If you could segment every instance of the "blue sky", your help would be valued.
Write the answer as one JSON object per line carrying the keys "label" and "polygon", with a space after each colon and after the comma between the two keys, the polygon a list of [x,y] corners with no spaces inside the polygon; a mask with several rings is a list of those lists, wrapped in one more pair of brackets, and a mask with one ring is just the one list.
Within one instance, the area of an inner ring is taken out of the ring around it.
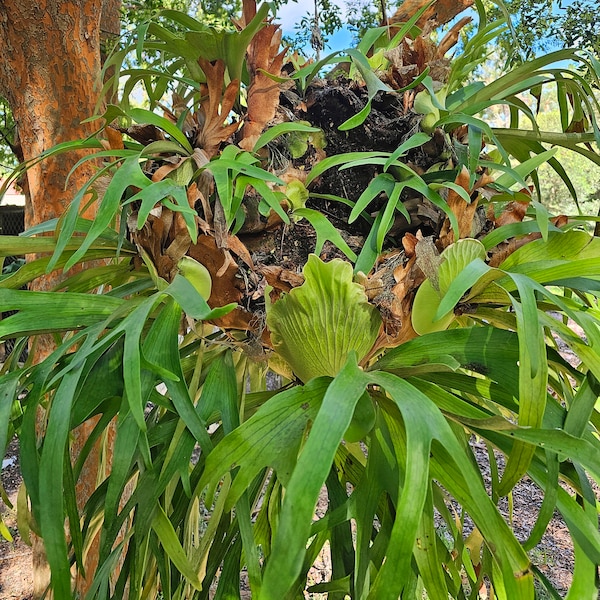
{"label": "blue sky", "polygon": [[[313,10],[313,6],[312,2],[304,2],[300,1],[296,2],[291,1],[280,7],[276,21],[281,24],[284,35],[292,36],[296,33],[295,29],[295,25],[300,22],[304,15]],[[327,53],[334,50],[338,50],[350,47],[352,44],[352,36],[346,29],[342,29],[334,34],[330,39],[324,53]],[[334,2],[340,6],[342,22],[345,20],[346,7],[343,1]]]}

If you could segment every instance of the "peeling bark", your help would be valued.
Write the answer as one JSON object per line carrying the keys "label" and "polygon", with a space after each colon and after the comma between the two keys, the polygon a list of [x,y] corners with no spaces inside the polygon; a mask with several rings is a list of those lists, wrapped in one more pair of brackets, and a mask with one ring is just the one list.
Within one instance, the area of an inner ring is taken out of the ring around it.
{"label": "peeling bark", "polygon": [[[93,115],[101,87],[101,28],[105,37],[118,33],[120,0],[0,0],[0,93],[9,102],[17,128],[21,160],[29,161],[59,143],[86,137],[94,132],[96,124],[81,122]],[[86,163],[72,174],[67,185],[67,177],[72,167],[85,154],[81,152],[58,155],[46,160],[28,170],[23,185],[26,196],[25,222],[27,227],[58,217],[64,212],[76,192],[94,173],[94,164]],[[33,558],[35,597],[41,597],[47,585],[49,576],[41,541],[35,538]],[[97,466],[91,457],[84,468],[78,490],[80,509],[96,486]],[[34,360],[41,360],[51,351],[53,344],[49,337],[39,339],[34,351]],[[56,272],[35,281],[35,290],[53,289],[61,275]],[[94,424],[86,424],[75,436],[73,451],[75,456],[85,442]],[[87,558],[88,573],[92,573],[97,553],[92,546]],[[90,583],[78,578],[75,588],[83,597]],[[41,414],[40,427],[44,420]]]}
{"label": "peeling bark", "polygon": [[[102,6],[102,0],[69,1],[59,0],[3,0],[0,18],[0,54],[3,58],[0,68],[0,91],[10,104],[17,127],[23,159],[28,161],[58,143],[91,135],[95,126],[91,123],[80,123],[93,113],[99,90],[100,54],[99,23]],[[80,183],[88,179],[92,172],[91,164],[80,168],[69,181],[69,188],[65,190],[66,175],[72,166],[81,156],[66,154],[48,160],[28,170],[25,186],[29,201],[26,206],[26,226],[30,226],[62,214]]]}

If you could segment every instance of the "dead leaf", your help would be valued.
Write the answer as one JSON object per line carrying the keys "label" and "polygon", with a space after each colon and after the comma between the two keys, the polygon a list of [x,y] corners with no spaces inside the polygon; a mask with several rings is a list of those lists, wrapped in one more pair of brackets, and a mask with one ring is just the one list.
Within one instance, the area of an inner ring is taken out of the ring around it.
{"label": "dead leaf", "polygon": [[[177,265],[182,257],[186,254],[190,246],[191,242],[189,235],[187,236],[176,236],[169,246],[166,249],[165,254],[173,261],[174,265]],[[175,276],[175,273],[171,273],[171,278]]]}
{"label": "dead leaf", "polygon": [[228,248],[229,229],[227,225],[223,208],[218,198],[214,206],[213,225],[215,242],[217,247],[223,249]]}
{"label": "dead leaf", "polygon": [[250,269],[255,270],[254,264],[252,260],[251,256],[248,250],[244,244],[240,240],[237,236],[233,235],[228,235],[228,246],[231,251],[241,258],[244,262]]}
{"label": "dead leaf", "polygon": [[196,139],[196,146],[201,148],[209,159],[213,157],[219,149],[221,143],[227,140],[239,127],[239,122],[227,123],[231,111],[238,97],[239,81],[235,80],[231,81],[223,93],[224,82],[225,64],[221,59],[211,62],[203,58],[199,58],[198,62],[206,77],[207,96],[201,104],[200,112],[203,125]]}
{"label": "dead leaf", "polygon": [[[283,62],[287,49],[280,50],[282,34],[279,25],[268,24],[256,33],[248,49],[246,63],[250,77],[250,84],[248,89],[247,116],[242,132],[242,139],[239,145],[247,151],[252,151],[257,140],[266,126],[275,116],[279,104],[280,84],[268,75],[280,76]],[[246,23],[256,9],[254,4],[254,11],[249,7],[245,7],[244,16]]]}
{"label": "dead leaf", "polygon": [[217,277],[222,277],[226,272],[230,266],[235,266],[237,269],[237,264],[231,255],[228,249],[224,249],[223,252],[224,256],[224,260],[223,264],[217,272]]}
{"label": "dead leaf", "polygon": [[509,241],[500,244],[490,251],[491,258],[488,262],[490,267],[497,267],[514,252],[521,247],[537,239],[541,238],[540,232],[536,232],[520,238],[513,238]]}
{"label": "dead leaf", "polygon": [[[450,21],[457,15],[473,5],[475,0],[436,0],[421,16],[417,22],[417,26],[423,30],[430,20],[437,25],[442,25]],[[400,26],[394,27],[395,24],[407,22],[418,10],[430,2],[430,0],[405,0],[400,5],[395,14],[389,19],[388,23],[393,26],[389,30],[392,37],[397,31]]]}
{"label": "dead leaf", "polygon": [[237,277],[238,272],[238,268],[235,262],[227,264],[226,270],[219,275],[218,274],[226,258],[222,249],[218,248],[213,237],[209,236],[200,236],[196,244],[189,247],[188,255],[200,262],[206,267],[210,274],[212,279],[212,289],[208,304],[212,307],[219,307],[231,303],[239,303],[243,296],[244,287],[243,280]]}
{"label": "dead leaf", "polygon": [[415,255],[416,265],[426,277],[430,279],[434,287],[438,289],[438,275],[439,267],[443,261],[435,244],[433,237],[431,236],[419,240],[415,247]]}
{"label": "dead leaf", "polygon": [[475,183],[474,188],[472,189],[477,190],[484,188],[489,184],[494,182],[495,178],[490,175],[489,174],[484,172]]}
{"label": "dead leaf", "polygon": [[222,329],[227,330],[235,329],[249,331],[254,331],[254,328],[252,324],[255,320],[254,314],[248,311],[239,305],[236,309],[220,318],[212,320],[211,323]]}
{"label": "dead leaf", "polygon": [[163,131],[154,125],[146,124],[135,124],[126,128],[118,127],[116,128],[118,132],[124,133],[145,146],[155,141],[165,140],[165,137]]}
{"label": "dead leaf", "polygon": [[109,149],[124,149],[124,145],[122,137],[122,133],[116,129],[110,126],[106,126],[104,130],[109,146]]}
{"label": "dead leaf", "polygon": [[[457,219],[459,228],[459,238],[470,237],[472,229],[474,217],[478,204],[478,198],[473,198],[469,204],[454,190],[449,190],[448,194],[447,203],[450,209],[455,215]],[[443,249],[454,242],[454,232],[452,231],[449,219],[446,219],[439,237],[439,243]],[[468,171],[464,165],[461,171],[456,178],[455,183],[464,189],[468,194],[472,193],[469,186],[470,176]]]}
{"label": "dead leaf", "polygon": [[145,252],[152,261],[157,271],[158,275],[168,281],[170,281],[175,264],[172,258],[164,253],[164,249],[167,242],[173,221],[173,215],[172,211],[163,208],[160,213],[160,216],[150,215],[140,231],[136,227],[137,214],[133,213],[128,220],[128,225],[132,233],[132,238],[135,244]]}
{"label": "dead leaf", "polygon": [[378,282],[382,289],[379,294],[372,299],[372,303],[379,309],[382,317],[383,325],[378,337],[368,356],[375,356],[381,349],[395,347],[417,336],[412,327],[411,320],[412,304],[415,292],[424,279],[421,269],[417,266],[416,255],[414,255],[406,262],[404,254],[400,253],[390,257],[389,263],[385,265],[371,277],[373,283]]}
{"label": "dead leaf", "polygon": [[182,132],[188,136],[199,126],[197,121],[189,110],[188,103],[181,95],[176,92],[173,92],[171,98],[172,110],[171,110],[159,102],[158,105],[163,110],[165,118],[176,124],[180,121],[180,116],[185,115],[181,125]]}
{"label": "dead leaf", "polygon": [[[541,238],[541,233],[537,232],[530,233],[532,234],[517,238],[513,238],[500,244],[494,248],[490,250],[490,256],[489,265],[492,267],[497,267],[515,251],[525,245],[533,241]],[[551,219],[551,222],[557,227],[564,227],[569,221],[568,217],[564,215],[560,215]]]}
{"label": "dead leaf", "polygon": [[419,240],[413,233],[407,232],[402,239],[402,245],[404,249],[405,253],[408,258],[415,256],[416,246]]}
{"label": "dead leaf", "polygon": [[495,220],[495,226],[498,227],[505,225],[522,221],[530,204],[529,202],[521,201],[512,201],[507,204],[505,209]]}
{"label": "dead leaf", "polygon": [[556,227],[561,228],[565,226],[569,221],[569,217],[565,215],[559,215],[551,219],[551,221]]}
{"label": "dead leaf", "polygon": [[152,181],[156,182],[160,181],[164,179],[171,173],[180,167],[182,163],[189,159],[186,157],[178,157],[172,157],[168,162],[157,169],[152,175]]}
{"label": "dead leaf", "polygon": [[[291,181],[298,180],[304,184],[308,176],[308,171],[304,169],[296,168],[290,166],[282,173],[278,174],[279,178],[286,183],[290,183]],[[322,158],[324,158],[325,154],[323,150],[316,149],[316,153],[321,152],[322,154]]]}
{"label": "dead leaf", "polygon": [[267,266],[261,266],[259,269],[260,274],[264,276],[268,284],[278,291],[287,293],[291,291],[294,287],[298,287],[304,283],[304,278],[301,274],[288,270],[276,265],[271,265]]}

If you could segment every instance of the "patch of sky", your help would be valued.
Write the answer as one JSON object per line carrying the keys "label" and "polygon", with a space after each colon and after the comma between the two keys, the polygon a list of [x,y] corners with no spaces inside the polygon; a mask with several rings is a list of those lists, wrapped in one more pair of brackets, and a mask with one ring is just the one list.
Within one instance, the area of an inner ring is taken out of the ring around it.
{"label": "patch of sky", "polygon": [[4,469],[15,464],[17,459],[13,456],[2,460],[2,469]]}
{"label": "patch of sky", "polygon": [[[314,4],[291,1],[280,6],[276,11],[276,15],[275,22],[280,24],[284,35],[289,38],[293,38],[298,32],[303,17],[312,16],[314,9]],[[330,36],[325,46],[324,53],[342,50],[353,46],[353,35],[346,24],[343,27]],[[339,16],[342,23],[346,23],[348,8],[345,2],[331,2],[339,8]],[[309,56],[315,53],[308,43],[302,50]]]}

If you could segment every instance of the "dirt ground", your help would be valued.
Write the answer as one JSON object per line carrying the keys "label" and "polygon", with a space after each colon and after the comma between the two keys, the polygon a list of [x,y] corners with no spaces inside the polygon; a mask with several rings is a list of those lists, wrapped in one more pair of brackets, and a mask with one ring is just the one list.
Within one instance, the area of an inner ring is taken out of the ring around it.
{"label": "dirt ground", "polygon": [[[12,543],[0,538],[0,600],[28,600],[32,598],[33,582],[31,560],[31,550],[22,540],[18,533],[15,512],[8,507],[4,502],[0,499],[0,509],[3,519],[14,539]],[[7,455],[3,458],[1,478],[2,484],[12,504],[16,507],[18,489],[22,481],[18,461],[18,446],[15,439],[9,446]]]}

